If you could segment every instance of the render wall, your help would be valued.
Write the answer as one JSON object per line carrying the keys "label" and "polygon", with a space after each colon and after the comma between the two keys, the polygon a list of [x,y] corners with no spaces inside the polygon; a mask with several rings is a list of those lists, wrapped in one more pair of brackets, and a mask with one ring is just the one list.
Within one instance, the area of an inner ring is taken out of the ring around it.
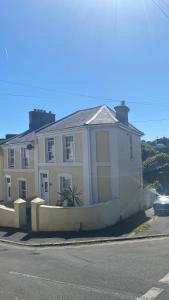
{"label": "render wall", "polygon": [[[36,199],[32,201],[32,227],[33,231],[74,231],[78,229],[83,230],[96,230],[100,229],[105,228],[114,224],[121,220],[121,203],[125,203],[124,199],[118,198],[108,202],[86,207],[77,207],[67,208],[52,206],[46,206],[41,203],[45,202],[40,199]],[[139,191],[138,195],[138,199],[142,204],[141,210],[150,207],[156,195],[151,191],[147,189]],[[126,218],[127,214],[123,217]]]}
{"label": "render wall", "polygon": [[92,207],[70,208],[63,208],[48,206],[43,205],[39,207],[39,231],[75,231],[80,224],[82,230],[93,230],[107,227],[118,221],[119,214],[118,211],[117,206],[115,202],[111,201],[106,203],[97,205]]}
{"label": "render wall", "polygon": [[56,163],[64,163],[63,160],[63,137],[66,135],[72,135],[74,136],[75,146],[75,161],[71,163],[68,163],[73,165],[75,163],[82,162],[83,160],[83,145],[84,147],[83,140],[83,132],[82,130],[76,131],[71,131],[67,130],[67,131],[60,133],[56,133],[55,131],[52,135],[52,133],[45,136],[38,136],[38,143],[39,147],[38,152],[39,163],[46,163],[45,152],[45,139],[48,138],[54,138],[55,142],[55,151],[56,155],[55,160]]}
{"label": "render wall", "polygon": [[72,182],[73,186],[76,186],[79,193],[80,192],[81,193],[81,197],[84,202],[85,202],[84,195],[83,176],[83,167],[79,166],[53,166],[51,163],[51,166],[47,165],[39,168],[39,173],[43,171],[47,171],[48,172],[49,180],[49,205],[56,205],[57,201],[59,198],[58,192],[60,191],[59,184],[59,177],[65,174],[73,176],[72,177]]}
{"label": "render wall", "polygon": [[91,155],[91,190],[92,198],[91,203],[94,204],[109,201],[113,199],[112,170],[112,163],[111,156],[112,158],[111,147],[111,130],[110,126],[105,126],[100,126],[94,127],[90,129],[90,133]]}
{"label": "render wall", "polygon": [[11,193],[12,199],[10,200],[14,201],[17,200],[19,196],[18,181],[19,179],[23,179],[26,180],[27,184],[27,200],[28,202],[35,198],[37,196],[35,190],[35,176],[34,172],[30,173],[24,172],[17,172],[17,169],[15,172],[11,172],[9,169],[7,172],[4,172],[3,177],[3,199],[5,199],[4,181],[4,179],[6,175],[11,176]]}
{"label": "render wall", "polygon": [[19,228],[25,225],[26,223],[26,203],[24,200],[20,199],[18,199],[14,204],[14,209],[6,207],[7,206],[1,205],[0,206],[0,227],[4,227]]}
{"label": "render wall", "polygon": [[[10,146],[9,148],[14,148],[15,150],[15,169],[22,169],[21,154],[21,148],[25,147],[27,146],[23,144],[22,146],[20,145],[15,146],[17,145],[12,146],[14,147]],[[3,153],[3,161],[4,169],[8,169],[8,148],[4,148],[2,149]],[[33,149],[29,151],[29,168],[27,169],[33,169],[34,167],[34,147]]]}
{"label": "render wall", "polygon": [[[102,127],[98,126],[92,129],[90,138],[91,144],[92,177],[92,203],[105,202],[115,198],[119,198],[119,211],[122,218],[125,218],[133,214],[141,209],[142,205],[140,198],[140,192],[142,192],[143,187],[142,170],[141,147],[141,141],[139,136],[123,129],[111,125],[103,126]],[[132,136],[133,146],[132,148],[133,152],[131,157],[130,136]]]}
{"label": "render wall", "polygon": [[1,148],[0,151],[0,201],[3,201],[3,153]]}
{"label": "render wall", "polygon": [[141,147],[141,141],[139,136],[132,134],[133,144],[133,156],[131,159],[130,151],[129,134],[125,131],[121,129],[116,129],[118,130],[119,152],[119,196],[122,200],[120,204],[120,209],[122,218],[125,218],[133,214],[141,209],[142,205],[142,200],[139,196],[143,189],[142,180],[142,170]]}

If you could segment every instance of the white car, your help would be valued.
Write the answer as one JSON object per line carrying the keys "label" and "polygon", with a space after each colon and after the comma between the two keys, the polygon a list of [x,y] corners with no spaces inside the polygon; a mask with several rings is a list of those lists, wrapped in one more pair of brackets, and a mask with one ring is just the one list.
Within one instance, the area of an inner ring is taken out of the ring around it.
{"label": "white car", "polygon": [[155,214],[159,215],[161,214],[165,214],[165,215],[169,214],[169,196],[162,195],[158,195],[157,198],[153,204],[153,206]]}

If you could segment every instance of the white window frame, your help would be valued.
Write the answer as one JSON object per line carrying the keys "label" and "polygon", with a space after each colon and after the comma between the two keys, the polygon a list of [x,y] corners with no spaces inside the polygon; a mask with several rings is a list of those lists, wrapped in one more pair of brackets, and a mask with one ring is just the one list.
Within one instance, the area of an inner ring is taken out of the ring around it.
{"label": "white window frame", "polygon": [[[48,137],[46,138],[45,139],[45,161],[49,163],[55,162],[55,138],[53,137]],[[53,146],[54,148],[53,155],[53,159],[51,159],[50,161],[49,156],[50,151],[48,151],[48,144],[49,140],[53,140],[54,144]]]}
{"label": "white window frame", "polygon": [[61,180],[60,182],[61,178],[61,177],[65,177],[66,179],[70,180],[71,184],[71,189],[73,187],[72,176],[73,175],[69,174],[63,173],[64,174],[59,174],[58,177],[59,191],[59,192],[63,192],[61,190]]}
{"label": "white window frame", "polygon": [[[21,168],[24,169],[28,169],[29,167],[29,163],[30,159],[29,155],[29,151],[26,147],[22,147],[21,150],[20,154],[21,156]],[[26,166],[25,162],[27,158],[27,164]],[[25,151],[26,156],[23,156],[23,155]]]}
{"label": "white window frame", "polygon": [[[8,168],[10,169],[14,169],[15,167],[15,148],[8,148]],[[13,164],[11,164],[11,151],[13,151]]]}
{"label": "white window frame", "polygon": [[[64,135],[62,138],[63,151],[62,149],[63,152],[63,162],[74,162],[75,160],[75,138],[73,134],[69,134],[71,135]],[[73,140],[72,147],[69,147],[70,150],[71,148],[73,153],[72,158],[68,159],[67,160],[66,149],[67,151],[66,143],[66,139],[69,138],[71,138],[69,137],[73,138]]]}
{"label": "white window frame", "polygon": [[[27,180],[24,178],[19,178],[17,179],[18,193],[18,197],[24,200],[28,199],[27,198],[28,187],[27,186]],[[20,196],[20,184],[21,182],[25,182],[25,197]]]}
{"label": "white window frame", "polygon": [[49,175],[49,171],[47,170],[40,170],[39,173],[39,194],[38,192],[40,199],[42,197],[42,193],[40,192],[42,192],[41,187],[41,176],[44,174],[46,174],[48,179],[48,200],[47,198],[46,203],[48,203],[50,198],[49,199],[50,195],[50,186]]}

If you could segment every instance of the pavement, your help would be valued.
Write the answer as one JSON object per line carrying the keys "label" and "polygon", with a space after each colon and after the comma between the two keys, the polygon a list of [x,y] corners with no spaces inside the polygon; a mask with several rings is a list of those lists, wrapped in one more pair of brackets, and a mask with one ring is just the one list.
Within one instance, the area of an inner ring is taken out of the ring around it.
{"label": "pavement", "polygon": [[58,245],[85,243],[106,241],[113,240],[129,238],[137,238],[139,234],[140,237],[155,236],[161,234],[169,235],[169,217],[161,217],[152,222],[150,228],[146,231],[142,232],[137,235],[133,236],[133,232],[137,227],[141,225],[145,222],[152,220],[154,214],[153,209],[150,209],[145,212],[142,212],[133,216],[122,222],[108,228],[102,230],[79,232],[31,232],[31,230],[19,230],[11,228],[0,228],[0,241],[12,243],[18,243],[24,245],[30,245],[38,246],[49,245],[49,244],[53,245],[57,244]]}
{"label": "pavement", "polygon": [[169,235],[169,216],[157,216],[159,217],[155,218],[154,222],[151,223],[150,228],[143,232],[138,235],[142,236],[146,236],[150,235],[152,236],[164,234],[162,235]]}
{"label": "pavement", "polygon": [[0,300],[44,300],[48,299],[53,300],[115,300],[141,300],[145,299],[154,300],[169,300],[169,266],[168,262],[169,256],[169,237],[168,239],[121,242],[89,246],[55,248],[29,248],[25,247],[23,252],[23,247],[0,244]]}

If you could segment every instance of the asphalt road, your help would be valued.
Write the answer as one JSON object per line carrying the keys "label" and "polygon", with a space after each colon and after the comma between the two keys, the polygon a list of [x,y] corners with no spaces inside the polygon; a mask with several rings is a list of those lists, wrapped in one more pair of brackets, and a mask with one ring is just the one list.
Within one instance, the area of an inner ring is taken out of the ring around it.
{"label": "asphalt road", "polygon": [[[160,240],[131,242],[80,247],[58,248],[41,248],[39,249],[14,247],[1,244],[0,247],[0,300],[35,300],[77,300],[95,299],[99,300],[122,299],[126,300],[139,299],[149,299],[169,300],[169,294],[169,264],[169,239]],[[146,298],[142,296],[146,294]]]}

